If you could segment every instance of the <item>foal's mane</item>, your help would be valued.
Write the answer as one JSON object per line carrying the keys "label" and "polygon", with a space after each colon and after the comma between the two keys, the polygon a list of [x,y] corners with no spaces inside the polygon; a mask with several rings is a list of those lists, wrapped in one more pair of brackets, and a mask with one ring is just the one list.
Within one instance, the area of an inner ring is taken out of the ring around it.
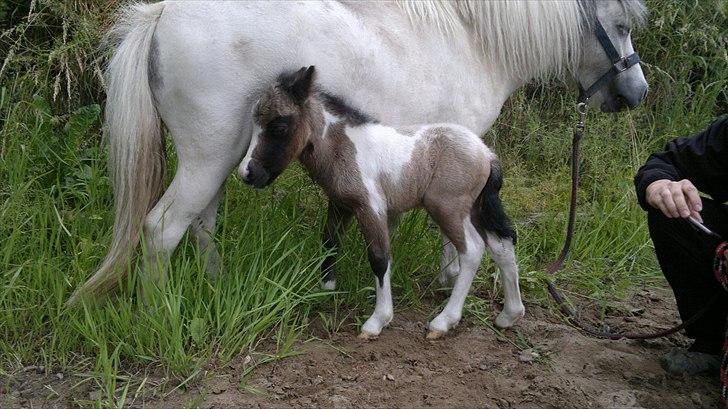
{"label": "foal's mane", "polygon": [[317,95],[323,104],[325,109],[336,115],[344,118],[350,125],[361,125],[367,123],[376,123],[378,121],[365,113],[355,108],[346,102],[342,97],[318,90]]}
{"label": "foal's mane", "polygon": [[[581,43],[583,32],[592,28],[596,15],[596,0],[536,1],[494,1],[472,0],[449,1],[429,0],[410,1],[402,0],[398,3],[414,23],[434,24],[446,35],[454,37],[463,32],[462,27],[470,35],[474,34],[482,47],[487,59],[500,65],[503,70],[521,79],[541,78],[553,76],[560,77],[575,70],[581,53]],[[623,9],[632,22],[639,24],[644,21],[646,9],[640,0],[620,0]],[[462,38],[453,38],[454,41],[468,41]]]}

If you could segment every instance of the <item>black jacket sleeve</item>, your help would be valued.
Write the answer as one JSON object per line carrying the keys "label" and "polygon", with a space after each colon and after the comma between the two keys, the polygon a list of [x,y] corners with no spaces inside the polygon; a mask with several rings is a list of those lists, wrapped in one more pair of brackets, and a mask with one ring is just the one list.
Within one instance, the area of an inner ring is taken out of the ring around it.
{"label": "black jacket sleeve", "polygon": [[691,137],[678,138],[670,142],[665,146],[664,151],[652,154],[640,169],[634,179],[635,186],[640,206],[646,210],[650,207],[646,202],[646,189],[652,182],[662,179],[676,181],[684,179],[690,180],[698,190],[721,202],[728,201],[728,116],[723,116],[712,123],[707,129]]}

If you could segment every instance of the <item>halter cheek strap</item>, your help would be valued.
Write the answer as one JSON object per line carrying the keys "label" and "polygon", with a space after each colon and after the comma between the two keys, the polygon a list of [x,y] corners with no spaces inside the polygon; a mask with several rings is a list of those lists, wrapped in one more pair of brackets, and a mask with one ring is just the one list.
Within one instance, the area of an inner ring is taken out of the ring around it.
{"label": "halter cheek strap", "polygon": [[601,89],[610,83],[621,73],[633,66],[640,63],[640,58],[637,52],[625,57],[621,57],[598,18],[595,21],[595,34],[598,40],[612,64],[611,68],[589,87],[585,90],[580,86],[579,102],[584,102]]}

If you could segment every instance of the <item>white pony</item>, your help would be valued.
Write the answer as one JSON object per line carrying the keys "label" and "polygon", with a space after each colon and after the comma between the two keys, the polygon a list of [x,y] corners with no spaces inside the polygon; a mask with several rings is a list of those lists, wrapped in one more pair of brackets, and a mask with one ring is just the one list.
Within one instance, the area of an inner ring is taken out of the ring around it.
{"label": "white pony", "polygon": [[[97,296],[116,286],[144,232],[146,251],[144,282],[164,283],[165,269],[153,267],[168,258],[188,228],[199,246],[207,253],[209,270],[215,271],[219,257],[212,240],[223,182],[240,161],[249,144],[252,132],[249,112],[265,86],[283,70],[315,64],[321,71],[320,86],[367,110],[382,121],[393,125],[442,122],[457,122],[481,134],[489,129],[509,95],[528,81],[549,77],[572,78],[586,88],[612,66],[592,30],[598,17],[621,56],[634,53],[629,30],[644,17],[645,9],[638,0],[494,1],[463,0],[456,2],[418,1],[373,2],[365,1],[249,2],[173,1],[125,6],[109,37],[116,47],[107,69],[107,95],[105,131],[110,143],[109,165],[115,193],[115,220],[111,248],[97,272],[69,298],[69,306],[87,295]],[[590,103],[605,112],[638,105],[648,88],[638,64],[629,68],[591,98]],[[163,186],[164,165],[162,122],[171,133],[179,160],[176,175],[166,191]],[[458,253],[448,244],[442,258],[450,261]]]}

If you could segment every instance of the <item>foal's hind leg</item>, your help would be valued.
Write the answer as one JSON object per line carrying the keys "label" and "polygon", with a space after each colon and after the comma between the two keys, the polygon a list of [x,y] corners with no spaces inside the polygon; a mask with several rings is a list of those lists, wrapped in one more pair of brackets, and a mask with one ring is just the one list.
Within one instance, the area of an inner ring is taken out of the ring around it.
{"label": "foal's hind leg", "polygon": [[219,254],[214,239],[218,207],[223,193],[223,186],[218,191],[218,192],[205,209],[191,222],[190,231],[203,258],[208,276],[212,279],[216,279],[222,268]]}
{"label": "foal's hind leg", "polygon": [[488,250],[498,267],[499,268],[504,291],[504,304],[503,311],[496,317],[495,325],[501,328],[508,328],[514,325],[517,320],[524,316],[525,312],[525,308],[522,302],[520,293],[518,277],[518,268],[512,239],[508,238],[502,238],[491,232],[487,232],[486,237]]}
{"label": "foal's hind leg", "polygon": [[481,261],[485,248],[485,243],[471,222],[469,215],[462,218],[453,217],[445,221],[445,226],[441,225],[442,229],[447,229],[449,235],[452,234],[455,238],[460,232],[456,232],[460,223],[463,241],[454,243],[458,251],[460,270],[455,280],[451,295],[443,311],[429,323],[428,339],[435,339],[441,337],[460,321],[465,300]]}
{"label": "foal's hind leg", "polygon": [[460,267],[457,250],[451,240],[447,237],[445,233],[442,233],[443,251],[441,256],[440,267],[441,267],[439,279],[440,284],[444,286],[449,286],[453,284],[459,273]]}

